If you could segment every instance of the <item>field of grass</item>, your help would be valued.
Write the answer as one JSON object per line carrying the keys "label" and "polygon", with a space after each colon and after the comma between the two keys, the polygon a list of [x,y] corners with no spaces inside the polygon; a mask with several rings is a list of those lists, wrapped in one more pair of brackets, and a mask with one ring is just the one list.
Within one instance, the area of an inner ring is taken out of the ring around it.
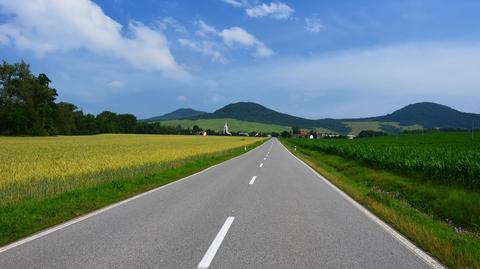
{"label": "field of grass", "polygon": [[420,129],[423,127],[421,125],[401,126],[399,123],[395,122],[390,122],[368,121],[360,122],[354,121],[349,121],[345,122],[342,122],[347,125],[347,127],[351,128],[350,134],[357,135],[362,131],[366,130],[379,131],[385,131],[383,127],[383,126],[390,127],[394,129],[398,129],[399,131],[408,130],[415,130]]}
{"label": "field of grass", "polygon": [[225,122],[228,122],[229,130],[235,132],[259,132],[268,133],[275,132],[280,133],[284,131],[289,131],[292,129],[289,127],[272,124],[268,124],[252,122],[238,120],[236,119],[200,119],[198,120],[170,120],[160,122],[164,125],[171,126],[175,126],[180,125],[185,128],[191,128],[196,125],[205,130],[208,129],[218,131],[222,131],[224,126]]}
{"label": "field of grass", "polygon": [[174,167],[181,161],[195,160],[195,158],[251,144],[259,140],[254,138],[224,137],[177,136],[142,135],[107,135],[85,136],[40,137],[0,137],[0,205],[32,198],[40,198],[100,183],[107,180],[115,180],[140,175],[144,175]]}
{"label": "field of grass", "polygon": [[263,139],[239,137],[164,136],[156,135],[98,135],[93,136],[43,137],[0,137],[0,180],[1,185],[0,214],[0,246],[46,228],[154,188],[171,182],[199,171],[245,152],[245,146],[250,150],[262,143]]}
{"label": "field of grass", "polygon": [[[480,141],[471,141],[469,133],[435,133],[422,135],[405,135],[348,141],[344,140],[318,140],[292,139],[282,141],[289,147],[297,146],[296,154],[338,186],[420,246],[431,253],[452,268],[480,268],[480,194],[476,187],[479,179],[476,171],[480,162]],[[432,167],[441,170],[438,172],[429,171]],[[450,166],[457,167],[451,171]]]}

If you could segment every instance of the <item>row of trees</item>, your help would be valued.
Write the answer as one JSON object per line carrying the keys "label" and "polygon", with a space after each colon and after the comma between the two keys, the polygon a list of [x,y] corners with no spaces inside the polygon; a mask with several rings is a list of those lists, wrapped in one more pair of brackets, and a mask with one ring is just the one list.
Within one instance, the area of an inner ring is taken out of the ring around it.
{"label": "row of trees", "polygon": [[136,116],[129,114],[118,114],[106,111],[95,116],[91,114],[85,114],[73,104],[64,102],[56,103],[57,91],[50,87],[50,80],[45,74],[33,75],[28,64],[24,62],[9,65],[5,60],[0,66],[0,135],[82,135],[102,133],[140,133],[163,134],[190,134],[194,132],[189,129],[184,129],[179,126],[175,127],[163,126],[158,123],[153,124],[138,122]]}

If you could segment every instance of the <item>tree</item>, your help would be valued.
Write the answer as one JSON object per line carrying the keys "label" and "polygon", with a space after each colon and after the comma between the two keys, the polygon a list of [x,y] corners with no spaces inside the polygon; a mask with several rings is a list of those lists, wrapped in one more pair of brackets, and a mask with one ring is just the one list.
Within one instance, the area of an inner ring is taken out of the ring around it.
{"label": "tree", "polygon": [[292,133],[295,134],[300,134],[301,130],[299,127],[294,127],[296,126],[292,127]]}
{"label": "tree", "polygon": [[[76,117],[79,117],[75,114],[78,107],[72,104],[63,102],[57,104],[56,124],[56,128],[57,134],[68,135],[76,134],[77,130]],[[81,116],[83,116],[83,112],[82,114]]]}
{"label": "tree", "polygon": [[283,131],[281,134],[282,139],[283,138],[287,138],[291,137],[291,133],[287,131]]}
{"label": "tree", "polygon": [[45,74],[41,74],[37,77],[31,73],[29,65],[23,62],[12,65],[4,61],[0,67],[0,133],[19,135],[23,134],[34,135],[50,135],[55,133],[55,118],[56,108],[55,99],[57,95],[56,90],[49,87],[50,80]]}
{"label": "tree", "polygon": [[137,121],[137,119],[134,115],[130,114],[118,114],[116,118],[116,132],[121,133],[135,133]]}
{"label": "tree", "polygon": [[117,131],[117,114],[109,111],[105,111],[96,116],[97,127],[100,133],[116,133]]}

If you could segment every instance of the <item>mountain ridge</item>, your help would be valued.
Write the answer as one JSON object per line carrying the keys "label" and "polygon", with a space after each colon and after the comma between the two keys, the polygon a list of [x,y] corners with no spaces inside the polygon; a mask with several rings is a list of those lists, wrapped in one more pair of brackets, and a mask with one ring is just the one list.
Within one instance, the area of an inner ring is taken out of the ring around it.
{"label": "mountain ridge", "polygon": [[426,128],[439,128],[470,129],[473,121],[478,121],[480,126],[480,114],[462,112],[447,106],[431,102],[421,102],[408,105],[401,108],[389,114],[374,117],[345,119],[333,119],[329,118],[321,119],[308,119],[279,112],[256,103],[252,102],[237,102],[225,106],[211,113],[205,112],[191,116],[180,118],[193,120],[204,119],[231,118],[244,121],[272,124],[310,129],[321,128],[340,133],[348,133],[352,129],[347,126],[346,122],[393,122],[398,123],[400,127],[393,128],[389,127],[384,127],[393,133],[397,128],[399,132],[402,126],[416,125],[420,125]]}

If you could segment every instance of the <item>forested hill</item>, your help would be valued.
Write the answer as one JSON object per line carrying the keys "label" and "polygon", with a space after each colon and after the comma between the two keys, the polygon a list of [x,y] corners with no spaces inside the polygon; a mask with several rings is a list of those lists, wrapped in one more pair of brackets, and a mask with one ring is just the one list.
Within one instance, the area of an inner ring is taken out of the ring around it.
{"label": "forested hill", "polygon": [[[369,121],[392,122],[397,122],[404,126],[416,124],[422,125],[425,128],[442,128],[465,129],[471,129],[473,124],[478,125],[480,122],[480,114],[477,114],[461,112],[450,107],[444,105],[428,102],[419,103],[408,105],[387,115],[375,117],[359,119],[351,119],[354,121]],[[477,128],[480,126],[475,126],[473,127]]]}
{"label": "forested hill", "polygon": [[190,119],[201,119],[228,118],[232,118],[245,121],[274,124],[286,126],[293,126],[305,128],[324,128],[341,133],[345,133],[349,130],[340,120],[330,119],[312,120],[281,113],[252,102],[237,102],[239,103],[230,104],[214,112],[193,117]]}
{"label": "forested hill", "polygon": [[200,116],[207,113],[206,112],[200,111],[195,110],[190,108],[181,108],[171,112],[163,115],[142,120],[143,121],[148,122],[152,122],[164,120],[173,120],[182,119],[199,116]]}

